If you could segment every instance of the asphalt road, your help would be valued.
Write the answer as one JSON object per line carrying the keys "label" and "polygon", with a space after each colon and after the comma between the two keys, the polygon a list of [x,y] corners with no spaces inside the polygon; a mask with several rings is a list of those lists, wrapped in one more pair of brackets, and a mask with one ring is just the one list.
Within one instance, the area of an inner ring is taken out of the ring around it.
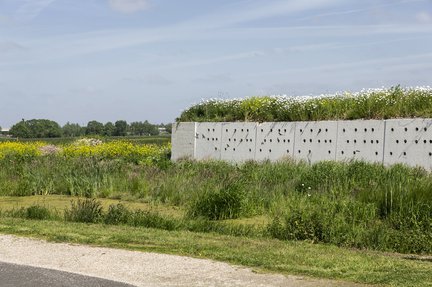
{"label": "asphalt road", "polygon": [[134,287],[131,285],[117,282],[98,278],[85,276],[71,273],[53,270],[6,263],[0,262],[0,287],[78,287],[82,286],[91,287]]}

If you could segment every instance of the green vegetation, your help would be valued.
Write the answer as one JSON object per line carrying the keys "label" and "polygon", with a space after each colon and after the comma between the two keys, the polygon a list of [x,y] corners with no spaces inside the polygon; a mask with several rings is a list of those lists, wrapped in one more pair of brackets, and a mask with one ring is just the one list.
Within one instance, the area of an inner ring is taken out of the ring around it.
{"label": "green vegetation", "polygon": [[[312,165],[288,160],[276,163],[265,163],[248,162],[239,166],[221,162],[199,162],[187,161],[171,163],[166,156],[149,160],[130,160],[127,146],[115,144],[104,149],[85,148],[66,150],[71,156],[19,156],[11,154],[0,159],[0,196],[60,195],[120,199],[127,201],[141,201],[152,205],[175,206],[179,211],[176,216],[161,214],[147,210],[135,211],[123,206],[110,206],[99,210],[98,201],[88,205],[94,210],[86,214],[86,207],[79,202],[69,209],[66,219],[78,222],[80,210],[89,222],[116,222],[120,224],[175,230],[210,232],[240,236],[275,238],[285,240],[305,240],[317,243],[330,243],[338,246],[406,253],[432,254],[432,175],[423,170],[399,165],[386,168],[381,165],[361,162],[338,163],[334,162],[322,162]],[[152,154],[153,150],[143,147],[144,154]]]}
{"label": "green vegetation", "polygon": [[[171,134],[171,124],[161,124],[157,125],[149,123],[148,121],[140,122],[133,122],[129,124],[123,120],[119,120],[114,123],[108,122],[104,124],[95,120],[89,121],[87,125],[82,127],[76,123],[67,123],[62,127],[54,121],[45,119],[40,119],[24,120],[23,120],[13,125],[8,133],[15,138],[24,139],[40,139],[45,138],[49,139],[56,138],[73,138],[85,136],[113,137],[138,136],[156,136],[160,134]],[[161,129],[162,133],[158,130]]]}
{"label": "green vegetation", "polygon": [[[96,137],[104,142],[121,141],[125,141],[140,145],[145,144],[152,144],[163,145],[171,142],[171,135],[160,135],[158,136],[134,136],[116,137],[110,136],[112,137],[103,136],[105,137]],[[58,145],[70,144],[74,142],[83,138],[84,137],[72,137],[50,138],[23,138],[15,139],[17,138],[0,137],[0,142],[7,142],[5,141],[12,142],[43,142],[47,144]]]}
{"label": "green vegetation", "polygon": [[335,120],[376,119],[421,117],[432,118],[432,88],[421,88],[405,89],[397,86],[389,89],[362,91],[358,93],[347,93],[316,97],[289,97],[285,96],[273,97],[253,97],[244,99],[224,100],[207,100],[186,109],[177,120],[181,122],[195,121],[199,122],[250,121],[258,122],[273,121],[302,121]]}
{"label": "green vegetation", "polygon": [[258,271],[266,271],[356,282],[374,284],[396,286],[431,286],[431,279],[432,268],[430,257],[393,254],[354,250],[341,248],[329,245],[259,238],[236,237],[207,233],[197,233],[186,231],[167,231],[158,229],[111,225],[77,223],[54,221],[39,221],[9,218],[0,218],[0,232],[3,233],[34,237],[59,242],[79,243],[143,251],[158,252],[191,256],[199,258],[208,258],[251,267]]}

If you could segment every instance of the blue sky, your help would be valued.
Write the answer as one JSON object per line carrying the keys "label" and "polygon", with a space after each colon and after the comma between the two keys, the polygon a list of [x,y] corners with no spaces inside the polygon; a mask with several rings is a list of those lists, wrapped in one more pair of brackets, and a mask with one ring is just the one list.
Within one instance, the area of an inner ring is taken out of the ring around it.
{"label": "blue sky", "polygon": [[238,98],[259,95],[285,94],[294,96],[359,90],[366,88],[390,87],[399,84],[403,86],[418,86],[431,85],[432,73],[432,0],[181,0],[0,0],[0,126],[7,127],[22,119],[47,118],[63,124],[68,121],[84,124],[93,119],[103,122],[123,119],[129,122],[147,120],[156,123],[173,121],[182,110],[202,99],[215,98]]}

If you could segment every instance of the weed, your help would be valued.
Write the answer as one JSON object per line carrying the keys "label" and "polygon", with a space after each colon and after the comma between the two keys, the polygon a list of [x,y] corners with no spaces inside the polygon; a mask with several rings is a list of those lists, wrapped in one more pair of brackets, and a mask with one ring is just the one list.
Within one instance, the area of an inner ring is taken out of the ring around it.
{"label": "weed", "polygon": [[103,215],[101,202],[94,199],[79,199],[76,201],[71,201],[71,205],[70,209],[65,210],[65,220],[68,221],[88,223],[92,223],[101,222]]}

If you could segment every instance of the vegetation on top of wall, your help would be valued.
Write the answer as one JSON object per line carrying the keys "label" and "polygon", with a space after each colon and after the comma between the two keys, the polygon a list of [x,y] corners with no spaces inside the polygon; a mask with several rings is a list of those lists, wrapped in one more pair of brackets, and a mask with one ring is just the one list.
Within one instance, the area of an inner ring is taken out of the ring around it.
{"label": "vegetation on top of wall", "polygon": [[377,89],[365,90],[355,93],[344,92],[331,95],[323,95],[312,97],[273,96],[253,97],[242,99],[215,99],[205,100],[186,109],[176,120],[180,122],[217,122],[246,121],[256,122],[277,121],[303,121],[336,120],[375,119],[427,117],[432,117],[432,87],[426,87],[404,88],[399,85],[388,89]]}

